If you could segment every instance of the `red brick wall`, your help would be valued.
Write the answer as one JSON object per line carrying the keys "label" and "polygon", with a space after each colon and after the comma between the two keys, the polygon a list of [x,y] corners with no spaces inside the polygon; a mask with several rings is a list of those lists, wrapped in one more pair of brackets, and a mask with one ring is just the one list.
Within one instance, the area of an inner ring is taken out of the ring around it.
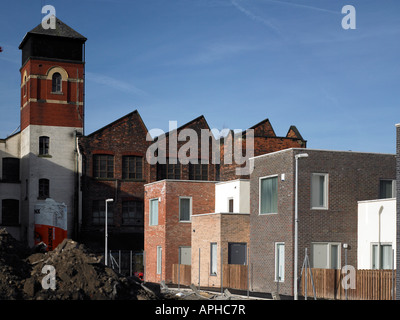
{"label": "red brick wall", "polygon": [[[249,245],[250,232],[249,225],[250,214],[230,214],[221,214],[199,215],[193,218],[192,229],[196,231],[192,235],[192,283],[198,285],[199,277],[199,248],[200,250],[200,285],[206,287],[221,287],[221,271],[221,245],[222,247],[222,253],[223,265],[228,264],[228,243],[245,243]],[[217,271],[216,275],[210,275],[211,254],[210,250],[212,242],[217,243]]]}
{"label": "red brick wall", "polygon": [[[211,182],[164,180],[156,183],[149,184],[145,186],[145,244],[144,244],[146,255],[146,277],[148,281],[161,281],[161,276],[156,274],[156,250],[157,246],[162,246],[163,250],[163,279],[167,282],[172,282],[172,265],[178,263],[179,259],[179,247],[184,246],[191,246],[192,224],[189,222],[179,222],[179,196],[192,197],[192,215],[214,212],[215,206],[215,184]],[[155,226],[149,226],[149,200],[158,197],[162,200],[159,203],[159,225]]]}
{"label": "red brick wall", "polygon": [[[83,128],[83,119],[84,113],[82,104],[78,110],[76,104],[77,98],[77,93],[79,93],[78,101],[83,103],[84,83],[82,82],[73,81],[77,79],[83,80],[84,64],[56,61],[58,62],[44,60],[30,59],[21,69],[21,84],[23,84],[25,71],[27,76],[27,85],[26,96],[24,93],[24,87],[21,87],[21,131],[31,124],[38,125],[65,126]],[[49,69],[56,66],[65,69],[68,74],[68,81],[62,81],[62,94],[52,94],[52,81],[43,78],[47,76]],[[46,102],[46,100],[55,100],[64,102],[64,104]],[[27,101],[34,98],[37,101]]]}
{"label": "red brick wall", "polygon": [[[259,128],[254,128],[254,156],[257,156],[289,148],[306,148],[306,141],[296,136],[293,130],[289,130],[287,137],[276,137],[271,126],[264,124]],[[237,175],[236,168],[241,167],[237,165],[233,155],[235,150],[232,146],[232,156],[229,152],[229,149],[225,148],[224,144],[221,144],[220,149],[221,159],[220,180],[223,181],[238,179],[239,178],[248,179],[249,175],[243,176]],[[243,155],[244,157],[246,154],[246,144],[244,139],[241,146]],[[228,146],[232,144],[233,137],[231,135],[225,140]],[[232,159],[230,164],[225,163],[224,158],[226,152],[229,159]],[[241,142],[235,141],[236,144]]]}
{"label": "red brick wall", "polygon": [[[84,157],[83,194],[83,235],[85,239],[90,240],[89,232],[101,232],[102,226],[97,226],[92,224],[92,206],[93,200],[100,200],[110,198],[114,199],[113,207],[114,211],[114,223],[108,227],[110,231],[113,235],[110,239],[110,248],[119,249],[139,249],[143,248],[143,225],[139,226],[128,226],[122,224],[122,202],[126,200],[134,200],[143,201],[144,197],[144,184],[149,182],[150,172],[150,167],[146,160],[146,151],[150,142],[146,141],[147,130],[144,125],[139,114],[135,111],[107,126],[102,129],[80,139],[80,145],[82,153]],[[96,154],[110,154],[114,155],[114,178],[110,179],[93,178],[93,156]],[[134,155],[143,156],[143,178],[139,180],[127,180],[122,178],[122,158],[126,155]],[[125,233],[129,235],[128,240],[118,240],[119,236]],[[136,239],[133,234],[139,235]]]}

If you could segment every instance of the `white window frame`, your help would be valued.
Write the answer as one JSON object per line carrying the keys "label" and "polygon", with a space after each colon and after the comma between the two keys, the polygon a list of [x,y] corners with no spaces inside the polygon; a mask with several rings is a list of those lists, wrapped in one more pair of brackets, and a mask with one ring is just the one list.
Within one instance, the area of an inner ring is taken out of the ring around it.
{"label": "white window frame", "polygon": [[[391,256],[390,255],[391,262],[391,266],[393,263],[394,257],[392,256],[393,244],[392,242],[371,242],[370,245],[370,261],[371,269],[375,270],[379,270],[379,267],[383,267],[381,265],[380,257],[381,259],[381,252],[382,246],[391,246],[391,252],[390,250]],[[374,261],[373,250],[373,246],[377,246],[378,248],[378,268],[373,268]],[[392,267],[388,268],[391,269],[391,268]]]}
{"label": "white window frame", "polygon": [[[277,178],[277,203],[278,201],[278,190],[279,192],[278,174],[273,174],[275,175],[270,175],[262,177],[259,178],[259,211],[259,215],[267,215],[276,214],[279,212],[263,213],[261,211],[261,181],[265,179],[273,178]],[[278,202],[277,204],[277,212],[278,210]]]}
{"label": "white window frame", "polygon": [[[185,223],[189,223],[191,222],[192,212],[192,197],[188,196],[180,196],[179,199],[179,207],[178,212],[179,218],[179,222]],[[190,201],[190,205],[189,220],[182,220],[181,217],[181,199],[189,199]]]}
{"label": "white window frame", "polygon": [[[331,249],[332,245],[337,245],[338,247],[338,258],[337,256],[338,262],[338,269],[341,269],[341,243],[337,242],[312,242],[311,244],[311,248],[313,248],[313,245],[316,244],[322,244],[327,245],[327,258],[326,265],[330,267],[324,269],[330,269],[332,263],[331,258]],[[312,267],[313,269],[314,267],[314,252],[312,251],[311,253],[312,257],[311,261]]]}
{"label": "white window frame", "polygon": [[152,198],[154,199],[149,199],[149,226],[155,226],[159,224],[159,207],[157,204],[157,223],[155,224],[153,220],[152,222],[152,204],[151,206],[152,201],[157,201],[157,203],[159,202],[159,198]]}
{"label": "white window frame", "polygon": [[[275,245],[275,274],[274,276],[275,282],[284,282],[285,278],[285,243],[283,242],[276,242]],[[283,246],[283,261],[278,260],[279,256],[278,246]],[[283,266],[283,270],[282,274],[281,279],[278,280],[279,264]]]}
{"label": "white window frame", "polygon": [[162,246],[157,246],[157,251],[156,268],[156,274],[162,274]]}
{"label": "white window frame", "polygon": [[[329,174],[327,173],[312,173],[311,176],[311,186],[310,188],[311,192],[310,196],[311,204],[311,209],[314,210],[328,210],[329,208]],[[325,177],[324,182],[324,193],[323,195],[325,202],[323,206],[313,206],[313,177],[315,176],[323,176]]]}
{"label": "white window frame", "polygon": [[[218,246],[217,242],[210,242],[210,269],[209,271],[211,276],[217,276],[218,270]],[[212,249],[214,245],[215,247],[215,262],[213,256],[213,251]],[[215,272],[213,272],[212,273],[214,265],[215,267]]]}

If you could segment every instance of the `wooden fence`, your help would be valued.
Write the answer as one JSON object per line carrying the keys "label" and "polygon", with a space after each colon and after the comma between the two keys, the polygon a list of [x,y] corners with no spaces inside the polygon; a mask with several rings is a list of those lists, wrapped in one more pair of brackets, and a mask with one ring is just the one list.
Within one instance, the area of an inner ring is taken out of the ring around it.
{"label": "wooden fence", "polygon": [[[355,289],[347,289],[347,300],[391,300],[395,294],[395,278],[396,270],[392,274],[392,270],[355,270]],[[344,300],[346,296],[345,290],[342,284],[343,275],[340,269],[313,269],[311,270],[317,298]],[[313,298],[313,290],[310,270],[308,270],[307,281],[307,296]],[[305,273],[301,280],[301,294],[305,296]],[[394,288],[394,292],[392,292],[392,288]]]}
{"label": "wooden fence", "polygon": [[[248,269],[246,265],[223,265],[223,287],[226,288],[238,289],[243,290],[247,290],[247,276],[248,278],[247,269]],[[191,265],[185,265],[173,264],[172,283],[178,284],[180,278],[180,285],[191,285]]]}
{"label": "wooden fence", "polygon": [[173,264],[173,273],[172,277],[173,279],[173,283],[178,284],[180,279],[180,284],[190,286],[191,284],[191,265],[175,264]]}
{"label": "wooden fence", "polygon": [[247,269],[248,271],[248,269],[247,265],[237,265],[229,264],[227,265],[223,265],[223,287],[242,290],[247,290],[248,274]]}

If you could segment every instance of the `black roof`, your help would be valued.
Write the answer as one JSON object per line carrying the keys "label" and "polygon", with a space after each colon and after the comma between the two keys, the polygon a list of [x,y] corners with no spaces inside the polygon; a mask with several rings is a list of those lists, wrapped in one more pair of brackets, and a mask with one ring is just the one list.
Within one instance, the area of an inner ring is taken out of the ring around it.
{"label": "black roof", "polygon": [[19,47],[19,49],[21,49],[24,43],[30,35],[41,35],[50,36],[61,37],[80,40],[85,41],[88,39],[67,25],[58,18],[56,18],[56,28],[54,29],[48,28],[50,29],[44,29],[41,23],[33,29],[26,34]]}

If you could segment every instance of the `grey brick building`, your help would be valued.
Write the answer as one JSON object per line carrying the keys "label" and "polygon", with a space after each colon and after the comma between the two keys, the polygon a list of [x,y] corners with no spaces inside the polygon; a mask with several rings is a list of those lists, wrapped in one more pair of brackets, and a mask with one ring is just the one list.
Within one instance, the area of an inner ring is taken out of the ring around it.
{"label": "grey brick building", "polygon": [[317,268],[340,268],[345,265],[343,244],[348,244],[347,255],[348,259],[347,263],[357,268],[357,201],[380,198],[381,188],[396,178],[396,158],[394,154],[384,154],[343,151],[333,151],[293,148],[252,158],[254,169],[251,175],[250,190],[250,250],[251,286],[254,291],[272,292],[277,290],[277,276],[281,278],[279,285],[279,294],[293,295],[294,261],[294,233],[295,193],[295,154],[307,153],[308,157],[298,159],[298,218],[298,272],[300,273],[307,247],[311,266]]}

